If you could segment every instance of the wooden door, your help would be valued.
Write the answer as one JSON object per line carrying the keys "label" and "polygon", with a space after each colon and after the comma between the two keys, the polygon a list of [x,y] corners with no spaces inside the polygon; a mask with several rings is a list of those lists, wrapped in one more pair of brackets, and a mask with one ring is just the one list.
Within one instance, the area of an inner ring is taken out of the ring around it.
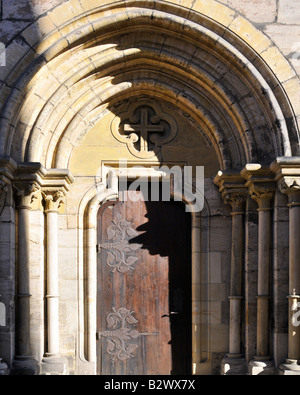
{"label": "wooden door", "polygon": [[191,374],[191,261],[190,257],[191,247],[190,235],[191,231],[190,214],[186,213],[183,204],[179,202],[143,201],[140,191],[130,192],[129,200],[106,203],[99,211],[98,220],[97,341],[98,374],[109,375],[154,375]]}

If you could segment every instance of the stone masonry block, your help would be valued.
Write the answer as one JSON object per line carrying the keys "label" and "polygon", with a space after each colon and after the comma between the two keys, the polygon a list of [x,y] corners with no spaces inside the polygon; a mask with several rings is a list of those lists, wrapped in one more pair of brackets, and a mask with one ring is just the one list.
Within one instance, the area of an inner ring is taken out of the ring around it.
{"label": "stone masonry block", "polygon": [[198,1],[194,1],[191,7],[194,11],[202,13],[218,21],[223,25],[225,26],[229,26],[235,17],[236,14],[235,11],[223,6],[224,5],[217,2]]}
{"label": "stone masonry block", "polygon": [[30,0],[2,0],[3,19],[14,18],[12,19],[27,20],[33,20],[34,18],[31,5]]}
{"label": "stone masonry block", "polygon": [[29,22],[18,21],[14,21],[2,20],[0,23],[0,39],[1,43],[4,43],[5,45],[16,36],[25,28],[28,26]]}
{"label": "stone masonry block", "polygon": [[57,28],[55,26],[48,16],[44,16],[44,17],[39,18],[37,22],[29,26],[22,32],[22,36],[25,38],[26,42],[32,46],[36,45],[41,41],[43,37],[51,32]]}
{"label": "stone masonry block", "polygon": [[277,0],[264,0],[263,2],[260,0],[227,0],[222,2],[226,4],[230,7],[234,9],[253,22],[258,23],[270,23],[275,21],[277,13]]}
{"label": "stone masonry block", "polygon": [[286,56],[292,55],[294,52],[299,51],[300,53],[300,29],[299,25],[291,25],[289,26],[282,24],[275,23],[277,24],[270,24],[266,25],[264,29],[264,33],[268,35],[273,42],[279,47],[282,53]]}
{"label": "stone masonry block", "polygon": [[281,81],[286,81],[294,77],[295,76],[295,72],[294,71],[287,60],[283,59],[282,55],[278,48],[275,45],[268,48],[264,51],[261,53],[261,57],[268,63],[270,67],[277,76],[277,78]]}
{"label": "stone masonry block", "polygon": [[294,24],[299,25],[300,15],[300,0],[279,0],[278,13],[278,22],[281,23],[290,24]]}
{"label": "stone masonry block", "polygon": [[76,18],[80,15],[85,13],[79,1],[75,0],[75,1],[64,3],[59,7],[57,7],[50,12],[48,14],[53,23],[58,27],[64,25],[69,21]]}

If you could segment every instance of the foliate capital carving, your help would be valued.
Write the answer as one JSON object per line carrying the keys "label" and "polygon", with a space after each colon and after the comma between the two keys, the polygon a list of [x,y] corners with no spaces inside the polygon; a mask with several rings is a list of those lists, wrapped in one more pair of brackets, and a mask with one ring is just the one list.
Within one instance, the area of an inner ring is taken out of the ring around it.
{"label": "foliate capital carving", "polygon": [[62,189],[52,188],[44,188],[46,189],[42,189],[42,194],[45,204],[45,212],[52,211],[59,211],[59,210],[64,203],[65,201],[65,197],[66,197],[65,193]]}
{"label": "foliate capital carving", "polygon": [[271,164],[270,168],[275,175],[275,180],[277,181],[278,189],[283,193],[288,195],[290,201],[300,201],[300,157],[279,157]]}
{"label": "foliate capital carving", "polygon": [[275,183],[259,184],[253,183],[249,185],[249,193],[252,199],[255,200],[258,205],[259,209],[271,209],[271,206],[273,198],[275,193],[276,187]]}
{"label": "foliate capital carving", "polygon": [[9,193],[10,187],[10,183],[5,177],[1,176],[0,177],[0,216],[7,202],[7,198]]}
{"label": "foliate capital carving", "polygon": [[246,192],[243,188],[239,191],[235,191],[237,190],[231,191],[225,190],[222,195],[224,200],[225,204],[230,204],[232,208],[232,213],[244,213],[245,209],[246,196],[247,196]]}
{"label": "foliate capital carving", "polygon": [[20,208],[32,209],[34,205],[34,203],[41,199],[41,193],[40,186],[35,182],[27,182],[23,181],[21,182],[14,182],[13,186],[15,190],[17,199],[17,207]]}
{"label": "foliate capital carving", "polygon": [[224,200],[225,204],[230,204],[232,208],[233,213],[243,213],[245,210],[245,204],[247,196],[247,189],[244,184],[244,180],[239,173],[230,173],[219,171],[217,175],[214,180],[214,183],[218,186]]}
{"label": "foliate capital carving", "polygon": [[282,177],[278,182],[278,187],[281,192],[287,194],[296,193],[300,192],[300,177]]}
{"label": "foliate capital carving", "polygon": [[274,176],[269,167],[265,167],[259,164],[247,164],[241,172],[241,176],[242,175],[246,181],[246,186],[248,187],[249,193],[252,199],[256,201],[260,210],[270,210],[272,201],[276,190],[276,184]]}
{"label": "foliate capital carving", "polygon": [[9,188],[9,184],[7,180],[2,176],[0,176],[0,193],[4,192],[8,192]]}

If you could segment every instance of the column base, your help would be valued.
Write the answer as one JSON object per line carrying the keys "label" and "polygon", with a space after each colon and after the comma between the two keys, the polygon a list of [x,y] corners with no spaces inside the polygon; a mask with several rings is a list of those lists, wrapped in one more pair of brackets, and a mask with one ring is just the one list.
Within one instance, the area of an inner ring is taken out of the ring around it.
{"label": "column base", "polygon": [[46,375],[67,375],[68,373],[68,362],[66,358],[59,355],[47,355],[42,359],[41,370],[41,374]]}
{"label": "column base", "polygon": [[0,360],[0,376],[5,375],[9,375],[9,369],[6,363],[4,362],[3,361],[1,357]]}
{"label": "column base", "polygon": [[251,362],[250,360],[248,371],[250,376],[251,375],[275,375],[277,374],[277,370],[271,358],[267,356],[259,357],[261,356],[256,356]]}
{"label": "column base", "polygon": [[285,363],[280,365],[279,370],[279,375],[300,375],[300,365],[299,365],[297,360],[291,359],[287,359]]}
{"label": "column base", "polygon": [[33,358],[29,356],[16,356],[13,363],[12,371],[12,375],[35,375],[39,374],[39,366],[36,360]]}
{"label": "column base", "polygon": [[221,375],[247,375],[247,365],[246,358],[243,357],[242,354],[227,354],[223,359],[221,363]]}

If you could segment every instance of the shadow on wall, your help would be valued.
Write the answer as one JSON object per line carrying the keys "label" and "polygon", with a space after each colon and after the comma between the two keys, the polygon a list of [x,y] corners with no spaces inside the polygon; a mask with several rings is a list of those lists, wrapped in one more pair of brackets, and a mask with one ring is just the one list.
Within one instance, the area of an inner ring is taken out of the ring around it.
{"label": "shadow on wall", "polygon": [[[37,17],[45,13],[64,1],[59,0],[0,0],[0,116],[1,117],[3,108],[10,93],[13,89],[18,81],[17,76],[21,69],[17,69],[23,57],[30,50],[31,46],[22,35],[25,29],[35,21]],[[0,247],[0,358],[0,374],[8,374],[7,366],[11,369],[15,355],[15,329],[16,297],[17,291],[15,281],[16,276],[15,259],[15,241],[9,236],[15,234],[15,220],[12,208],[13,204],[12,198],[5,198],[6,191],[0,188],[0,201],[3,205],[0,211],[0,218],[1,228],[5,232],[1,232]],[[34,34],[31,30],[31,35],[30,39],[34,42],[38,42],[41,37],[40,31],[36,30]],[[39,356],[39,345],[36,343],[34,351],[38,359]],[[39,56],[31,50],[31,55],[30,62]],[[1,52],[3,48],[5,53]]]}
{"label": "shadow on wall", "polygon": [[133,238],[128,242],[140,244],[142,249],[147,250],[150,255],[156,255],[162,257],[167,257],[169,264],[169,313],[167,318],[170,322],[171,338],[170,342],[172,357],[172,374],[182,375],[191,374],[192,359],[191,355],[192,351],[191,330],[191,290],[192,286],[191,267],[191,215],[185,211],[185,203],[170,201],[171,202],[155,201],[150,200],[145,202],[147,210],[146,218],[148,220],[135,229],[139,232],[143,232],[138,236]]}
{"label": "shadow on wall", "polygon": [[[6,51],[6,67],[0,66],[0,89],[1,93],[0,98],[0,110],[5,103],[5,100],[10,92],[10,88],[12,88],[17,81],[13,76],[7,80],[8,75],[13,71],[13,67],[16,63],[21,61],[22,57],[30,50],[31,46],[27,41],[25,35],[22,35],[26,28],[32,24],[36,19],[64,2],[63,0],[0,0],[0,44],[4,44]],[[31,29],[29,40],[37,43],[42,37],[41,32],[36,28],[33,33]]]}

